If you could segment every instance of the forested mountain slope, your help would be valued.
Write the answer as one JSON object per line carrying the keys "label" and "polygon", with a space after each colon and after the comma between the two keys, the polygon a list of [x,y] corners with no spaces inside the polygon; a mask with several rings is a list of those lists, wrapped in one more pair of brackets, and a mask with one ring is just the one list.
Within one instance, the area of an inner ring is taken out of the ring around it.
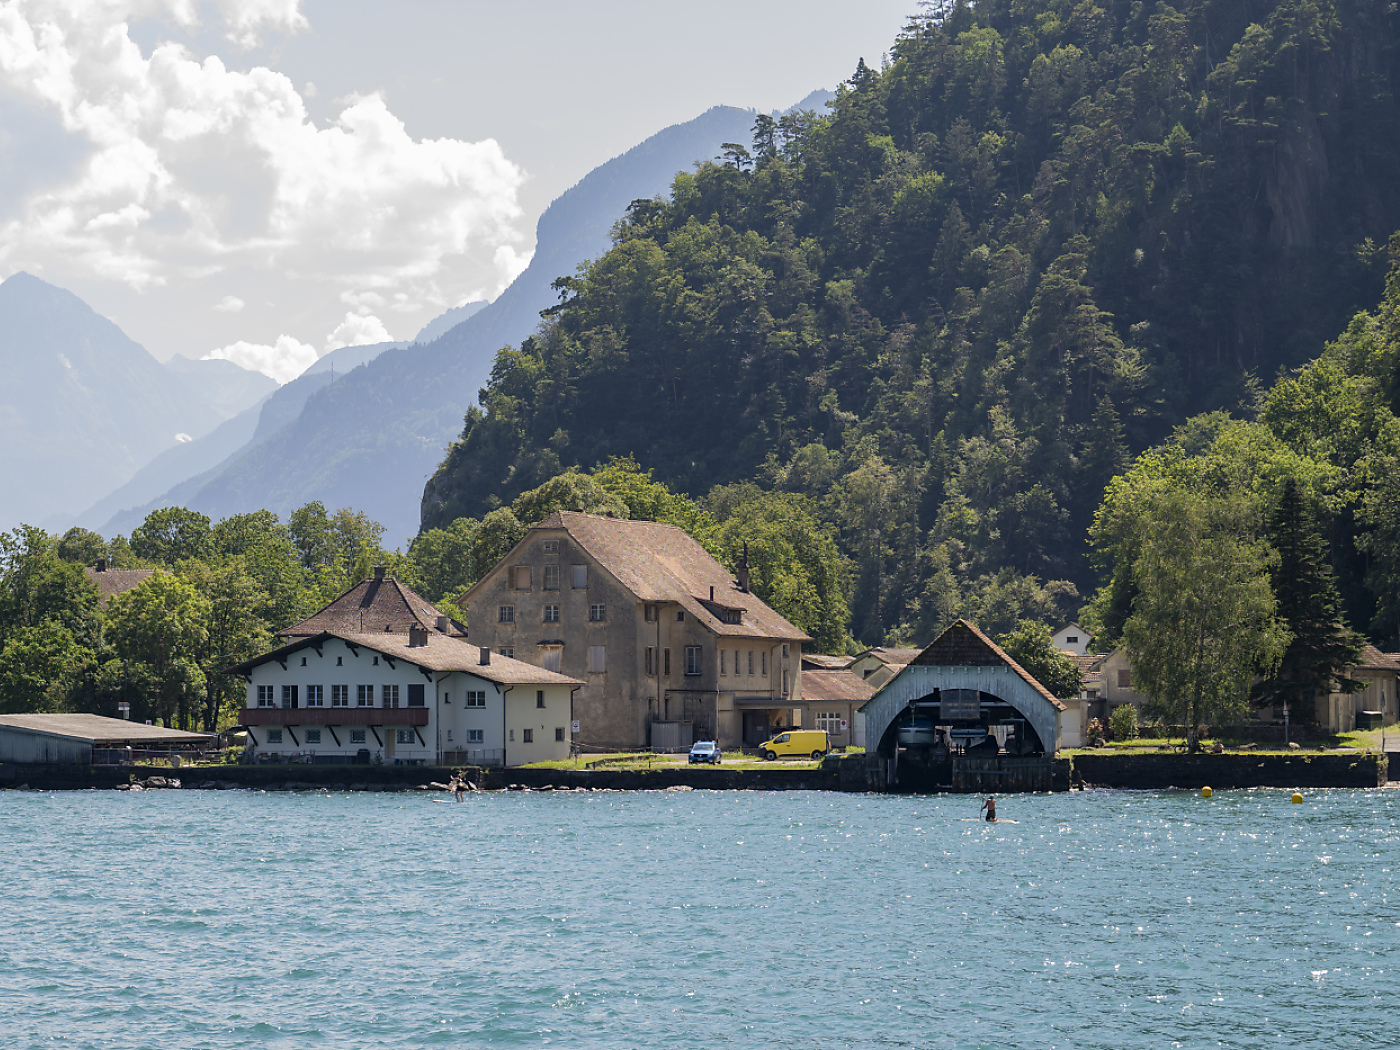
{"label": "forested mountain slope", "polygon": [[838,528],[854,566],[853,633],[869,642],[901,630],[916,637],[948,608],[1029,606],[1072,614],[1092,580],[1084,534],[1109,479],[1188,416],[1215,408],[1255,408],[1257,385],[1311,358],[1382,290],[1384,255],[1372,249],[1400,225],[1400,140],[1394,5],[1373,0],[1182,0],[1166,3],[980,0],[912,21],[881,71],[860,66],[825,117],[758,118],[751,148],[675,180],[670,201],[634,204],[619,228],[614,249],[566,285],[567,298],[541,335],[498,357],[488,391],[423,495],[424,528],[483,513],[564,468],[631,452],[662,481],[700,497],[713,485],[746,480],[810,495]]}

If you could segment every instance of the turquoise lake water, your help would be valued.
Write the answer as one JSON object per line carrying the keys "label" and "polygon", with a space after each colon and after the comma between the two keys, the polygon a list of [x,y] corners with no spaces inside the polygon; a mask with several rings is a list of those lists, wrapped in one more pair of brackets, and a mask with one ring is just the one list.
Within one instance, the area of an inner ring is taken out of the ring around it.
{"label": "turquoise lake water", "polygon": [[8,1048],[597,1047],[755,1046],[818,1047],[1374,1047],[1391,1043],[1400,1011],[1400,791],[1320,791],[1291,806],[1287,792],[1101,793],[1003,797],[999,814],[1020,824],[983,824],[969,795],[916,798],[765,792],[483,794],[449,805],[418,795],[215,792],[27,793],[1,792],[0,1046]]}

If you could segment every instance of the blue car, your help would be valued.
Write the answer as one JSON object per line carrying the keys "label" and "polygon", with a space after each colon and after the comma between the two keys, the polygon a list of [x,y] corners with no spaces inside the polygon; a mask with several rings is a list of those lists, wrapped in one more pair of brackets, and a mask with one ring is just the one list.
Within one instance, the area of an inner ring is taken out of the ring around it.
{"label": "blue car", "polygon": [[722,752],[716,741],[699,741],[694,744],[689,753],[689,764],[706,763],[717,765],[721,764]]}

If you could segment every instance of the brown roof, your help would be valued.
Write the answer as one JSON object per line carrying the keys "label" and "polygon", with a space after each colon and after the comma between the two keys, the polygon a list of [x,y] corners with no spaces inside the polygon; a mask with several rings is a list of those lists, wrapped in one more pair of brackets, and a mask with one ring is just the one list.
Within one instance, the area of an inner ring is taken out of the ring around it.
{"label": "brown roof", "polygon": [[212,739],[211,735],[166,728],[86,713],[66,713],[62,714],[20,714],[0,716],[0,727],[24,730],[50,736],[87,741],[98,746],[113,746],[131,744],[193,744],[206,743]]}
{"label": "brown roof", "polygon": [[[676,526],[655,522],[613,518],[573,512],[557,512],[531,528],[528,533],[563,531],[641,602],[675,602],[716,636],[773,639],[805,643],[811,639],[750,592],[741,591],[731,574],[685,531]],[[741,623],[724,623],[716,611],[725,608],[742,610]]]}
{"label": "brown roof", "polygon": [[804,701],[815,702],[853,702],[862,704],[874,695],[875,689],[857,673],[842,669],[804,669],[802,671],[802,692]]}
{"label": "brown roof", "polygon": [[1059,710],[1066,710],[1065,705],[1051,693],[1005,651],[974,625],[968,621],[960,619],[951,625],[910,663],[919,666],[994,666],[1001,664],[1008,666]]}
{"label": "brown roof", "polygon": [[559,685],[582,686],[583,682],[534,665],[492,653],[488,665],[480,663],[480,649],[461,638],[429,632],[427,645],[410,646],[408,635],[394,632],[357,632],[325,631],[314,636],[302,637],[279,648],[229,668],[226,673],[245,675],[264,663],[282,660],[295,651],[320,645],[327,639],[335,638],[397,660],[401,660],[430,671],[471,673],[483,679],[501,684]]}
{"label": "brown roof", "polygon": [[917,648],[873,647],[858,655],[855,659],[868,655],[872,655],[888,666],[902,667],[913,661],[924,650]]}
{"label": "brown roof", "polygon": [[1065,650],[1059,650],[1062,654],[1074,661],[1078,666],[1081,676],[1085,676],[1095,669],[1096,664],[1102,659],[1102,655],[1088,654],[1078,654]]}
{"label": "brown roof", "polygon": [[1385,670],[1400,671],[1400,654],[1393,656],[1383,653],[1372,645],[1366,644],[1363,649],[1359,660],[1354,666],[1355,668]]}
{"label": "brown roof", "polygon": [[[362,632],[376,633],[386,631],[406,635],[411,626],[423,627],[436,634],[438,619],[443,613],[393,576],[367,578],[345,592],[307,619],[277,633],[283,638],[307,637],[323,633]],[[466,627],[449,617],[448,635],[466,636]]]}
{"label": "brown roof", "polygon": [[97,587],[100,603],[104,605],[114,596],[134,588],[154,574],[154,569],[119,569],[105,568],[100,570],[88,565],[84,570],[87,577]]}
{"label": "brown roof", "polygon": [[838,670],[848,668],[852,662],[852,658],[844,655],[833,655],[803,652],[801,660],[804,670],[808,669],[823,670]]}

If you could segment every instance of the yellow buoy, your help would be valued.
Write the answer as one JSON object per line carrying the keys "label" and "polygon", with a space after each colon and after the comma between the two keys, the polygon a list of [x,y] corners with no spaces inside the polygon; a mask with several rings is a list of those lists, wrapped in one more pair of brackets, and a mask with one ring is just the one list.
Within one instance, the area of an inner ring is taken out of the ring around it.
{"label": "yellow buoy", "polygon": [[1211,798],[1213,795],[1213,790],[1208,786],[1206,786],[1201,789],[1201,797],[1206,798]]}
{"label": "yellow buoy", "polygon": [[1291,800],[1293,804],[1302,804],[1304,800],[1302,793],[1294,792]]}

